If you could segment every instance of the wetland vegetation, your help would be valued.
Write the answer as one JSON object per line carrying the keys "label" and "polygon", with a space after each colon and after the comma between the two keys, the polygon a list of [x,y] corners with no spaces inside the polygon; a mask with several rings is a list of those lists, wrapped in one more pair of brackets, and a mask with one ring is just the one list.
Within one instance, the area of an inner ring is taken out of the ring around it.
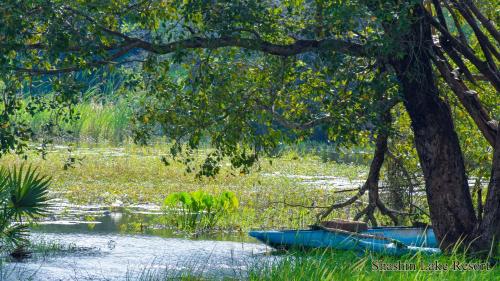
{"label": "wetland vegetation", "polygon": [[[232,192],[239,202],[237,210],[222,217],[222,225],[234,225],[243,230],[261,227],[270,228],[303,227],[310,223],[314,212],[293,205],[314,206],[326,206],[335,200],[339,200],[354,192],[368,168],[364,164],[324,162],[320,156],[307,152],[301,153],[294,150],[283,152],[280,157],[264,160],[248,174],[239,174],[227,166],[221,170],[221,174],[214,178],[196,178],[193,174],[187,173],[183,165],[175,163],[166,167],[161,161],[161,155],[167,153],[169,146],[163,145],[143,147],[131,144],[121,147],[111,147],[95,145],[69,151],[66,147],[58,147],[46,155],[45,160],[35,154],[29,157],[32,164],[40,167],[40,173],[52,175],[52,196],[68,199],[71,203],[81,205],[99,205],[112,208],[125,208],[139,204],[156,206],[155,210],[163,205],[167,196],[180,192],[194,192],[201,189],[208,194],[216,195],[226,191]],[[6,156],[0,162],[7,167],[20,164],[24,160],[15,156]],[[73,168],[63,169],[68,157],[80,159]],[[347,211],[343,210],[336,215],[348,217]],[[199,160],[202,161],[205,151],[200,151]],[[339,193],[337,188],[347,190]]]}
{"label": "wetland vegetation", "polygon": [[[311,208],[325,206],[351,196],[367,174],[367,164],[350,162],[352,158],[325,161],[321,145],[311,143],[307,146],[284,148],[279,156],[263,160],[249,174],[238,174],[227,165],[216,178],[197,178],[191,173],[186,173],[183,165],[176,163],[165,166],[160,157],[168,150],[168,146],[159,144],[146,147],[129,144],[118,147],[90,143],[69,149],[63,145],[54,145],[44,159],[38,154],[29,155],[30,162],[39,167],[40,173],[52,175],[50,195],[53,199],[52,214],[34,227],[34,243],[28,247],[33,253],[33,266],[24,269],[7,266],[3,270],[14,276],[28,276],[38,271],[32,268],[40,265],[39,273],[66,258],[96,259],[109,254],[109,263],[115,262],[109,245],[116,242],[125,247],[131,242],[125,238],[132,234],[133,243],[140,245],[140,241],[160,237],[164,239],[190,239],[195,246],[210,252],[216,247],[224,249],[216,257],[226,256],[229,272],[215,276],[212,268],[199,266],[203,262],[218,267],[208,254],[196,259],[190,255],[201,255],[195,250],[191,253],[184,253],[174,262],[163,262],[161,251],[146,255],[146,263],[134,261],[119,274],[124,280],[164,280],[173,279],[192,280],[207,279],[294,280],[335,280],[349,278],[363,280],[400,280],[405,279],[416,280],[441,279],[445,276],[453,280],[489,280],[498,274],[498,268],[487,271],[444,271],[432,272],[420,270],[405,272],[377,272],[372,269],[372,261],[379,260],[389,263],[402,262],[420,264],[422,259],[426,265],[438,260],[442,264],[452,265],[454,261],[472,262],[461,254],[441,257],[407,256],[398,259],[375,255],[336,251],[293,252],[273,254],[266,247],[242,246],[249,252],[238,252],[239,244],[256,243],[246,235],[249,229],[306,228],[315,221],[315,216],[321,209]],[[193,217],[179,217],[178,206],[174,201],[184,192],[200,198],[213,196],[211,201],[229,190],[239,202],[232,202],[231,212],[222,212],[215,225],[209,228],[176,227]],[[366,204],[361,201],[347,209],[336,210],[331,217],[351,218]],[[19,165],[24,159],[11,155],[1,159],[0,163],[7,167]],[[82,269],[93,264],[89,262],[71,270],[71,274],[85,276]],[[177,244],[178,240],[164,242],[156,238],[147,246]],[[80,159],[74,166],[64,169],[68,156]],[[165,200],[169,196],[168,203],[175,205],[174,215],[166,213]],[[87,269],[87,275],[98,280],[107,278]],[[232,245],[210,243],[210,241],[234,241]],[[380,222],[390,224],[388,219],[378,215]],[[200,161],[208,150],[199,151]],[[114,235],[124,235],[121,241]],[[82,244],[81,238],[90,241]],[[145,235],[138,239],[136,235]]]}

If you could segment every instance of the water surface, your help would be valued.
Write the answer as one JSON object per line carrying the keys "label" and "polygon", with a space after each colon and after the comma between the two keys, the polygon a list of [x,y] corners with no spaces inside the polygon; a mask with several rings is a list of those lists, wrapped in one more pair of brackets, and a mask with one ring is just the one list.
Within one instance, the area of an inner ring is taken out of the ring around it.
{"label": "water surface", "polygon": [[262,259],[276,259],[268,255],[270,249],[245,235],[221,234],[214,236],[194,236],[187,238],[185,234],[168,229],[154,227],[154,222],[161,214],[139,208],[126,211],[111,211],[99,206],[80,206],[77,208],[56,210],[53,216],[33,229],[31,240],[37,245],[59,245],[54,249],[35,252],[31,258],[20,261],[7,258],[0,274],[2,280],[133,280],[146,279],[144,275],[150,275],[175,278],[188,272],[200,276],[217,279],[227,278],[242,279],[251,265]]}

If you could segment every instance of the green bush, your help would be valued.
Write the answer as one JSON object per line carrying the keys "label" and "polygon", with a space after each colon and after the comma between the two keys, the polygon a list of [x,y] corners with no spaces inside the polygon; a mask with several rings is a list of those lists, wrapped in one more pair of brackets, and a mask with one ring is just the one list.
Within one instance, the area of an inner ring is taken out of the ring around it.
{"label": "green bush", "polygon": [[164,201],[164,206],[166,209],[166,214],[172,219],[170,220],[177,228],[185,230],[209,230],[214,228],[222,217],[230,214],[237,210],[239,206],[239,202],[234,193],[225,191],[215,196],[201,190],[191,192],[178,192],[170,194]]}

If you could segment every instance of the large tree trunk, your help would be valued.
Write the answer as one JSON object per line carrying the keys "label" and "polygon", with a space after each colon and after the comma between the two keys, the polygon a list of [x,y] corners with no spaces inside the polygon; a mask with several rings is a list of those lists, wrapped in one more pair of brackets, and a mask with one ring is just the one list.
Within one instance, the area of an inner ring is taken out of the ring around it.
{"label": "large tree trunk", "polygon": [[500,236],[500,130],[497,130],[496,140],[495,142],[491,175],[484,210],[484,215],[480,221],[472,237],[473,238],[472,242],[471,249],[476,254],[483,257],[492,254],[496,254],[496,247],[498,247],[498,243]]}
{"label": "large tree trunk", "polygon": [[425,179],[426,190],[433,228],[441,245],[441,249],[448,249],[462,239],[470,236],[476,225],[476,218],[466,176],[463,157],[448,105],[440,99],[433,73],[429,51],[431,50],[432,42],[429,25],[422,16],[412,26],[405,39],[407,43],[405,48],[406,54],[403,58],[391,61],[401,85],[404,97],[404,103],[412,121],[416,147]]}

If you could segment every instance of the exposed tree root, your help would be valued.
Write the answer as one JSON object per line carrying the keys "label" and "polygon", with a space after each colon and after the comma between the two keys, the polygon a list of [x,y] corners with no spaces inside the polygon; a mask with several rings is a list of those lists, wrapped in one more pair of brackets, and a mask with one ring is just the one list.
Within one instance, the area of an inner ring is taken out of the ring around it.
{"label": "exposed tree root", "polygon": [[[324,219],[336,209],[342,208],[356,202],[367,190],[368,192],[369,201],[367,206],[354,217],[354,220],[358,220],[364,217],[374,226],[378,225],[374,213],[377,208],[382,214],[388,216],[396,226],[399,222],[397,215],[405,215],[406,213],[397,211],[389,208],[380,200],[379,191],[379,181],[380,173],[384,160],[385,155],[388,150],[387,146],[388,134],[386,128],[383,128],[379,133],[376,140],[376,146],[367,179],[356,195],[341,203],[332,204],[328,209],[318,214],[317,218],[318,222]],[[391,122],[391,117],[388,111],[383,118],[388,127]]]}
{"label": "exposed tree root", "polygon": [[400,159],[395,155],[388,149],[386,153],[386,157],[387,155],[399,169],[402,173],[409,185],[408,188],[409,188],[408,192],[409,196],[409,212],[413,214],[413,209],[414,205],[413,200],[413,195],[417,190],[417,185],[419,184],[416,184],[418,181],[415,176],[411,175],[411,174],[407,169],[404,164],[402,160]]}

